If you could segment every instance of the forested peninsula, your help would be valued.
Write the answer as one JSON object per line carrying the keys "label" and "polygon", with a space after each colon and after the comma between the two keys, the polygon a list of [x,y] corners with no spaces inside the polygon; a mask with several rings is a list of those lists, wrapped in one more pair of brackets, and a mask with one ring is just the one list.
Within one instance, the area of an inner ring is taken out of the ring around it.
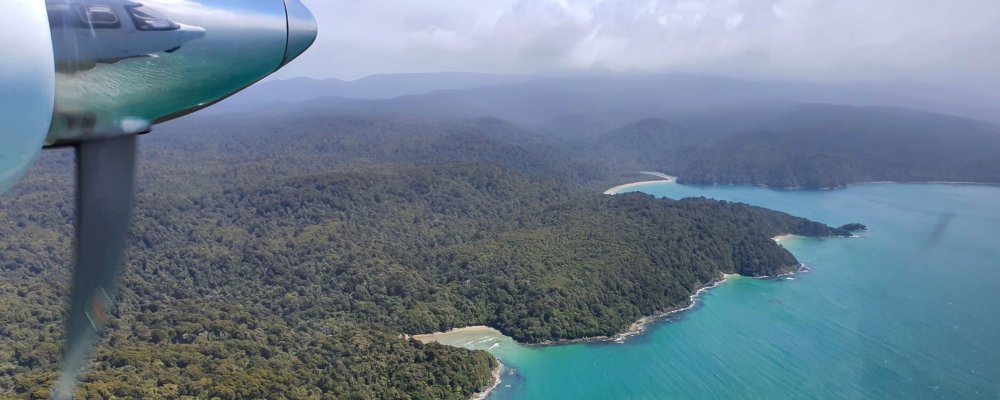
{"label": "forested peninsula", "polygon": [[[574,183],[573,161],[500,141],[479,121],[456,132],[428,129],[426,134],[393,136],[385,123],[358,119],[330,119],[294,136],[259,131],[193,132],[168,139],[143,140],[143,168],[123,283],[109,328],[79,391],[80,398],[359,399],[463,399],[490,385],[496,361],[489,353],[416,342],[404,334],[440,331],[467,325],[488,325],[526,344],[623,333],[635,320],[686,304],[692,292],[730,272],[750,276],[775,275],[795,269],[799,261],[770,238],[778,235],[845,236],[850,232],[766,209],[705,199],[666,200],[640,194],[609,196]],[[73,213],[70,151],[47,152],[24,182],[0,200],[0,397],[47,398],[57,373],[69,276]],[[476,144],[471,155],[448,138]],[[263,144],[254,137],[275,137]],[[343,129],[323,130],[333,123]]]}

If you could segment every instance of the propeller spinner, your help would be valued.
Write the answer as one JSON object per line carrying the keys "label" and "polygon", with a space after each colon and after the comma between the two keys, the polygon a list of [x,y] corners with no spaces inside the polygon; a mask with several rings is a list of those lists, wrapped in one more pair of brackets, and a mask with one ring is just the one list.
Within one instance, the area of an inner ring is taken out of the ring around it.
{"label": "propeller spinner", "polygon": [[0,120],[0,193],[8,189],[21,176],[43,147],[71,146],[76,149],[77,189],[76,249],[62,375],[52,395],[58,399],[71,398],[83,368],[106,321],[115,293],[132,209],[136,161],[136,135],[149,132],[153,125],[192,113],[231,96],[283,67],[308,49],[315,40],[318,28],[312,13],[298,0],[261,0],[236,2],[229,0],[141,0],[45,0],[11,0],[8,9],[20,14],[0,27]]}

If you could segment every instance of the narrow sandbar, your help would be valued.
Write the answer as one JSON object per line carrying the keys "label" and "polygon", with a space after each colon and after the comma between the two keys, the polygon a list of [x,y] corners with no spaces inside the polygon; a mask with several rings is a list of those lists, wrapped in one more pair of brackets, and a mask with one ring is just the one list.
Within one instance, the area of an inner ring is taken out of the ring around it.
{"label": "narrow sandbar", "polygon": [[633,188],[648,184],[657,183],[669,183],[676,182],[677,178],[660,172],[645,171],[641,171],[638,173],[657,177],[662,179],[657,180],[645,181],[630,183],[617,186],[608,190],[603,194],[610,195],[619,194]]}

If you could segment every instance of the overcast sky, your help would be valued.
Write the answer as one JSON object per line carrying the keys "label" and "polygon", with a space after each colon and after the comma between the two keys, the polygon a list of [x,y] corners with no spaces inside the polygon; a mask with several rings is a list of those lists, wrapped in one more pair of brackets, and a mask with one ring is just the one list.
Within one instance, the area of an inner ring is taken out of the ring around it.
{"label": "overcast sky", "polygon": [[996,0],[303,0],[317,15],[321,31],[317,45],[279,77],[309,76],[351,79],[378,73],[455,71],[506,73],[560,72],[570,70],[626,71],[680,71],[745,77],[817,80],[863,80],[910,79],[941,84],[1000,84],[1000,1]]}

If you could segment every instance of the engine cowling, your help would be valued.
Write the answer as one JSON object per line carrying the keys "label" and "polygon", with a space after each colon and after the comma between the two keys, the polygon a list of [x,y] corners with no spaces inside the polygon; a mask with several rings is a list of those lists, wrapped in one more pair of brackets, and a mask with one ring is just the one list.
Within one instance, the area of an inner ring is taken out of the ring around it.
{"label": "engine cowling", "polygon": [[11,0],[21,15],[0,26],[0,40],[4,54],[0,58],[0,139],[0,191],[7,189],[23,172],[43,146],[58,146],[148,132],[153,125],[195,112],[232,95],[280,69],[308,49],[316,39],[317,25],[312,13],[298,0],[262,0],[234,2],[229,0],[144,0],[140,3],[130,0]]}
{"label": "engine cowling", "polygon": [[53,72],[53,54],[45,4],[34,0],[11,0],[13,4],[8,4],[8,10],[17,10],[21,14],[0,25],[0,40],[7,42],[1,48],[5,54],[0,58],[0,193],[6,191],[24,172],[40,151],[49,128],[52,116],[55,91],[55,76]]}

